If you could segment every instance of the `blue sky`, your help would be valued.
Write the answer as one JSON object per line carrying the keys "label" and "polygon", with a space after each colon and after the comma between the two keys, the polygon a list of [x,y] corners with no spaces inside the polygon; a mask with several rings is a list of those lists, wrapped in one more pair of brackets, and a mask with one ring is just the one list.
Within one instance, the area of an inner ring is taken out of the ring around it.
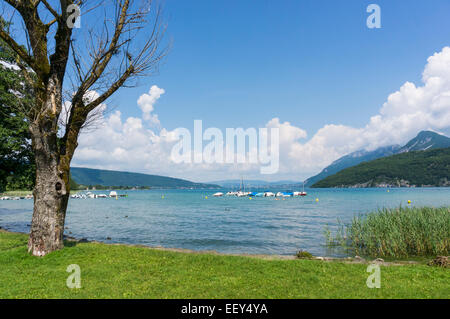
{"label": "blue sky", "polygon": [[[130,171],[171,176],[199,181],[230,179],[303,180],[317,173],[339,157],[361,149],[371,150],[381,146],[405,143],[420,131],[428,129],[450,135],[450,2],[446,0],[369,0],[283,0],[279,1],[257,0],[197,0],[189,1],[167,0],[162,3],[164,19],[168,25],[165,39],[172,42],[172,48],[156,76],[141,78],[139,87],[120,89],[103,107],[110,108],[99,130],[82,133],[72,165],[77,166]],[[262,174],[258,165],[243,165],[175,163],[170,153],[177,141],[174,130],[180,126],[191,130],[196,119],[203,120],[203,128],[276,128],[280,131],[279,154],[279,169],[276,174]],[[91,12],[81,18],[81,28],[75,30],[74,37],[83,48],[81,35],[86,35],[87,27],[103,27],[103,10]],[[373,2],[381,7],[381,29],[369,29],[365,23],[369,15],[365,9]],[[137,44],[145,41],[141,32],[135,39]]]}
{"label": "blue sky", "polygon": [[[287,179],[300,181],[317,173],[337,158],[357,150],[404,143],[415,136],[420,130],[429,129],[449,135],[450,128],[450,4],[447,0],[421,1],[375,1],[381,8],[381,29],[369,29],[366,24],[368,6],[373,1],[320,1],[316,0],[280,1],[183,1],[167,0],[164,4],[164,16],[168,24],[166,39],[172,41],[173,46],[158,75],[142,79],[138,87],[120,90],[108,103],[114,113],[108,118],[101,134],[82,136],[73,162],[74,166],[115,169],[165,175],[203,181],[244,177],[255,179],[276,180]],[[244,165],[173,164],[169,150],[174,145],[173,130],[178,127],[192,128],[195,119],[202,119],[204,127],[228,128],[275,127],[280,129],[280,170],[275,174],[264,176],[256,166]],[[160,123],[159,128],[152,127],[142,111],[143,104]]]}
{"label": "blue sky", "polygon": [[154,83],[166,91],[155,107],[161,121],[169,130],[180,126],[191,127],[194,119],[203,119],[205,125],[222,128],[261,126],[270,118],[279,117],[305,129],[310,135],[325,124],[336,123],[359,127],[364,125],[369,117],[376,113],[389,95],[407,81],[419,82],[426,59],[450,43],[450,2],[445,0],[421,1],[375,1],[381,7],[382,29],[370,29],[366,28],[366,7],[374,1],[266,1],[182,1],[168,0],[163,4],[168,28],[167,36],[173,39],[173,47],[158,75],[141,81],[142,87],[120,91],[113,101],[125,115],[139,116],[140,110],[133,102]]}

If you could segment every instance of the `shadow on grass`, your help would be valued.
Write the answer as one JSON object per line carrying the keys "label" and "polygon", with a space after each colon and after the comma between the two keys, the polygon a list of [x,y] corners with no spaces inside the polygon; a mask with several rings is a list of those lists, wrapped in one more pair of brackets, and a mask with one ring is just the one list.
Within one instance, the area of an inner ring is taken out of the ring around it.
{"label": "shadow on grass", "polygon": [[69,240],[64,240],[64,247],[73,247],[77,246],[78,242],[77,241]]}

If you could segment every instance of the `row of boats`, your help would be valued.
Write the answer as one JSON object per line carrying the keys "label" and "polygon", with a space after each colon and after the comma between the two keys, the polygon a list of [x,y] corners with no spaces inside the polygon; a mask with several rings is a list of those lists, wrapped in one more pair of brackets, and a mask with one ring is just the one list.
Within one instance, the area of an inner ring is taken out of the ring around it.
{"label": "row of boats", "polygon": [[119,197],[127,197],[128,195],[121,194],[117,194],[117,192],[113,191],[111,191],[109,195],[105,194],[95,194],[91,192],[74,194],[75,195],[71,195],[71,198],[78,199],[82,199],[93,198],[91,199],[98,198],[115,198],[117,199]]}
{"label": "row of boats", "polygon": [[261,192],[255,192],[235,191],[230,191],[226,193],[218,192],[212,195],[215,197],[229,196],[244,197],[287,197],[306,196],[308,192],[302,191],[303,192],[298,191],[288,192],[280,192],[274,193],[269,191]]}
{"label": "row of boats", "polygon": [[[113,191],[111,191],[109,195],[103,194],[95,194],[90,192],[84,193],[80,193],[71,195],[70,197],[76,199],[98,198],[110,198],[127,197],[127,195],[117,194],[117,192]],[[15,196],[9,197],[11,196],[6,196],[0,197],[0,200],[18,200],[29,199],[27,200],[33,199],[33,195],[29,195],[25,196]]]}
{"label": "row of boats", "polygon": [[253,192],[245,191],[245,187],[243,178],[241,178],[241,181],[239,191],[228,191],[227,193],[219,192],[218,192],[212,195],[215,197],[229,196],[244,197],[287,197],[306,196],[308,192],[305,192],[304,185],[303,183],[303,188],[301,192],[299,191],[292,191],[280,192],[274,193],[269,191],[259,192]]}
{"label": "row of boats", "polygon": [[29,195],[25,196],[15,196],[11,197],[7,196],[0,197],[0,200],[16,200],[29,199],[33,199],[33,195]]}

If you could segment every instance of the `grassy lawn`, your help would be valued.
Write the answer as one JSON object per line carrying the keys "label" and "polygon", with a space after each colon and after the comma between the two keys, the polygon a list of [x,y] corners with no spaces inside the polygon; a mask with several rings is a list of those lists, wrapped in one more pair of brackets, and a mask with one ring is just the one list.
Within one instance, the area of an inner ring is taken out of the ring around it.
{"label": "grassy lawn", "polygon": [[[29,190],[15,190],[11,191],[6,191],[2,193],[0,193],[0,197],[4,196],[13,197],[18,197],[30,195],[33,195],[33,191]],[[81,192],[81,190],[72,190],[71,189],[70,194],[75,194]]]}
{"label": "grassy lawn", "polygon": [[2,193],[0,193],[0,196],[10,196],[8,197],[23,196],[32,195],[33,192],[32,191],[24,190],[16,190],[12,191],[6,191]]}
{"label": "grassy lawn", "polygon": [[[246,257],[171,252],[139,247],[93,243],[68,243],[64,249],[40,258],[33,257],[27,254],[26,247],[27,235],[0,232],[0,298],[450,298],[450,273],[448,269],[423,265],[381,266],[381,289],[369,289],[366,285],[367,274],[365,264],[348,264],[341,262],[328,262],[313,260],[268,260]],[[65,281],[69,275],[65,270],[69,264],[78,264],[81,268],[82,289],[68,289]]]}

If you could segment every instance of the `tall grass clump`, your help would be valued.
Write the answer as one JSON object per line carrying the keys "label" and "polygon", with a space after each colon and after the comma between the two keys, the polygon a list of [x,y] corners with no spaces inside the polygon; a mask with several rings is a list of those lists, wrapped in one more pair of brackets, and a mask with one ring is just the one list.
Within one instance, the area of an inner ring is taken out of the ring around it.
{"label": "tall grass clump", "polygon": [[328,246],[341,246],[352,249],[358,255],[377,257],[400,257],[448,255],[450,248],[450,208],[446,207],[438,208],[423,207],[419,208],[408,208],[400,207],[393,209],[383,209],[363,215],[355,216],[349,225],[343,225],[340,221],[337,232],[333,235],[327,228],[325,232]]}

